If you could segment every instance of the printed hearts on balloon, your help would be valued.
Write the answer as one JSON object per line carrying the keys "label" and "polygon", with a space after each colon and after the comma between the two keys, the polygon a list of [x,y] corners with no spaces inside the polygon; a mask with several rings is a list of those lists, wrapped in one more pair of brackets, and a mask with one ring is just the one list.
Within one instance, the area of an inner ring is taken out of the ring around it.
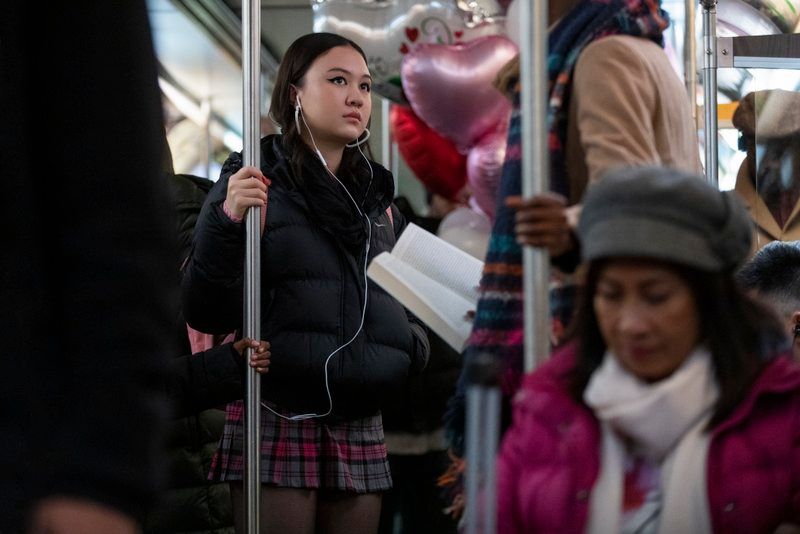
{"label": "printed hearts on balloon", "polygon": [[398,102],[403,101],[400,85],[400,70],[404,55],[413,52],[417,46],[425,44],[452,44],[469,41],[482,36],[502,34],[504,30],[503,9],[497,0],[476,0],[469,3],[452,0],[425,1],[421,0],[316,0],[312,3],[315,32],[329,32],[336,33],[351,39],[361,46],[365,53],[375,83],[373,87],[376,93]]}
{"label": "printed hearts on balloon", "polygon": [[390,112],[390,121],[393,137],[404,160],[415,175],[430,191],[450,199],[454,198],[464,186],[466,181],[466,157],[457,151],[452,142],[440,136],[415,115],[410,108],[394,105]]}
{"label": "printed hearts on balloon", "polygon": [[517,54],[517,47],[513,42],[503,36],[485,36],[460,45],[420,45],[406,55],[401,70],[403,89],[414,111],[426,124],[445,137],[453,141],[464,154],[485,135],[496,129],[497,125],[508,118],[511,108],[508,98],[491,85],[498,71]]}

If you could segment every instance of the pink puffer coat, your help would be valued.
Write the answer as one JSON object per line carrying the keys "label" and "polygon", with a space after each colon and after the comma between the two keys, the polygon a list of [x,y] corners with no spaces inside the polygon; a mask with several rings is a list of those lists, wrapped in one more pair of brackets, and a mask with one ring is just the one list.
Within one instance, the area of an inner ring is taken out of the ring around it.
{"label": "pink puffer coat", "polygon": [[[587,525],[590,493],[600,471],[600,426],[589,409],[572,398],[567,389],[567,377],[575,362],[575,347],[570,345],[555,355],[535,372],[527,376],[514,402],[513,423],[504,436],[498,461],[498,533],[582,533]],[[780,357],[771,362],[763,371],[745,398],[728,418],[712,430],[708,464],[708,495],[713,531],[729,533],[771,533],[781,523],[800,523],[800,368],[787,358]]]}

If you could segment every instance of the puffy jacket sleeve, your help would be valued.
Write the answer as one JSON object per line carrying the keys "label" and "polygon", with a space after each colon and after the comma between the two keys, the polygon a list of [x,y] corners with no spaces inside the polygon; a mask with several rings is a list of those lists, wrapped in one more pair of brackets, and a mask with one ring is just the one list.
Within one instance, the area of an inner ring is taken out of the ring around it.
{"label": "puffy jacket sleeve", "polygon": [[210,408],[243,398],[243,379],[245,371],[244,357],[238,355],[231,342],[202,352],[170,360],[169,374],[167,385],[167,395],[173,407],[173,417],[181,417],[191,415]]}
{"label": "puffy jacket sleeve", "polygon": [[[638,53],[626,46],[625,42],[609,38],[595,41],[581,53],[575,67],[573,93],[577,107],[577,118],[590,181],[594,182],[608,170],[615,167],[648,164],[659,165],[662,161],[656,145],[653,125],[656,103],[656,88],[647,66]],[[596,83],[599,78],[605,81],[600,84]]]}
{"label": "puffy jacket sleeve", "polygon": [[212,188],[201,211],[194,234],[193,249],[186,267],[182,283],[182,300],[183,310],[187,323],[198,331],[213,334],[227,334],[239,328],[242,322],[245,249],[245,224],[231,220],[222,209],[227,190],[228,178],[242,166],[240,154],[234,153],[225,162],[220,179]]}
{"label": "puffy jacket sleeve", "polygon": [[[409,372],[412,376],[421,373],[427,365],[430,355],[430,346],[427,334],[427,327],[412,313],[409,310],[405,309],[410,331],[413,339],[411,358],[411,365]],[[404,217],[393,204],[390,209],[392,210],[393,227],[396,239],[398,239],[408,224]]]}

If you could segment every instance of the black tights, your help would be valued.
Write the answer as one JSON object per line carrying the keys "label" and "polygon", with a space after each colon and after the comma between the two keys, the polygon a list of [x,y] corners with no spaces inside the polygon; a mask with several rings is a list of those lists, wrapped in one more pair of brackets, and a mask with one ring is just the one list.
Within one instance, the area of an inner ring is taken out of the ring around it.
{"label": "black tights", "polygon": [[[376,534],[378,527],[381,504],[381,493],[358,494],[342,491],[323,491],[289,488],[278,488],[273,486],[261,485],[259,513],[260,519],[260,534]],[[230,485],[236,534],[245,534],[245,509],[243,483],[231,481]]]}

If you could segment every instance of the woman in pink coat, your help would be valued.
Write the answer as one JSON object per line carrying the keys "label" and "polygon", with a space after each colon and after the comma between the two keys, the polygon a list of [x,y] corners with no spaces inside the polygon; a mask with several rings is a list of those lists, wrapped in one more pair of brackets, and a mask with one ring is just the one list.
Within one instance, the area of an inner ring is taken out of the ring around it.
{"label": "woman in pink coat", "polygon": [[573,341],[527,378],[514,403],[513,424],[504,437],[498,462],[498,532],[683,533],[732,532],[752,533],[773,532],[780,524],[800,522],[800,369],[781,351],[786,342],[778,319],[736,287],[732,274],[749,253],[750,227],[744,210],[732,193],[721,193],[696,176],[665,169],[641,168],[615,172],[589,189],[578,229],[584,260],[588,261],[585,290],[579,306]]}

